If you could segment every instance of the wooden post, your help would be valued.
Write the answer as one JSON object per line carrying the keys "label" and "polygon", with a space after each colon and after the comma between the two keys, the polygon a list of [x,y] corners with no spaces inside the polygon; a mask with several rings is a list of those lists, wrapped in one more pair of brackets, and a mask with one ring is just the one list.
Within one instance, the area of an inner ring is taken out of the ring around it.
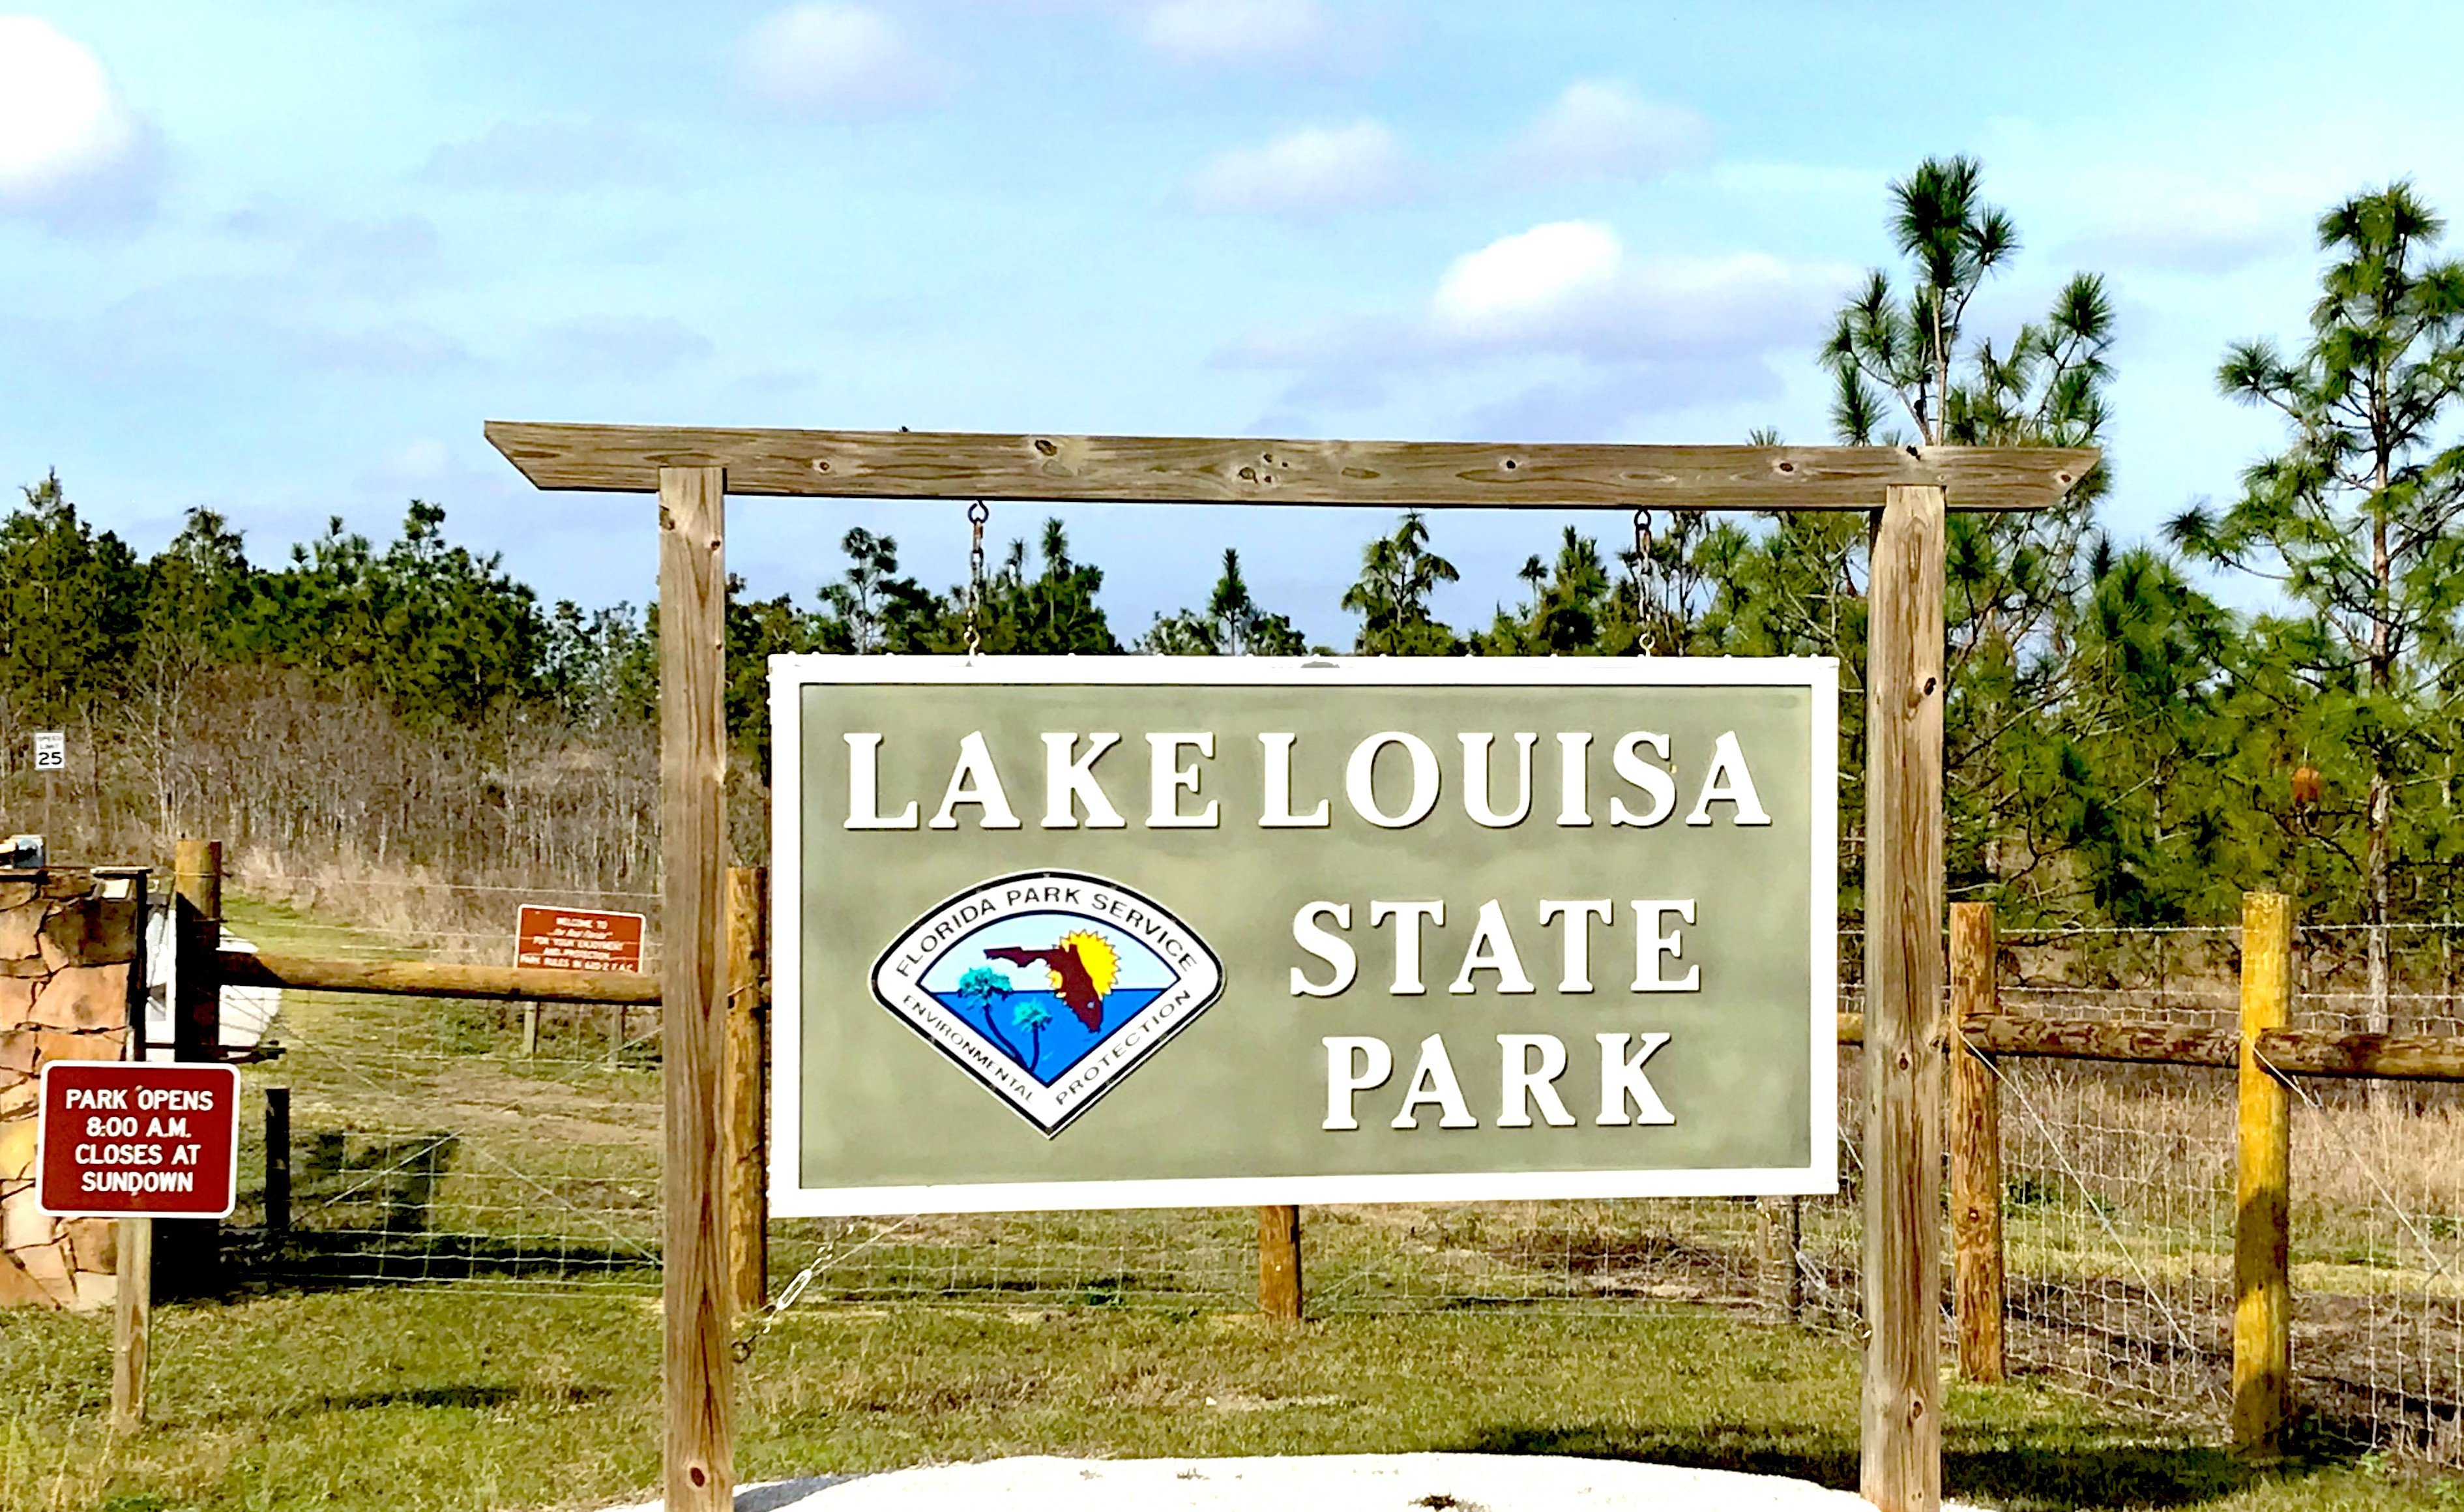
{"label": "wooden post", "polygon": [[1788,1317],[1793,1322],[1802,1321],[1807,1299],[1806,1275],[1803,1257],[1803,1228],[1802,1221],[1804,1199],[1800,1194],[1787,1197],[1786,1232],[1787,1283],[1785,1301]]}
{"label": "wooden post", "polygon": [[521,1012],[521,1055],[524,1059],[534,1058],[538,1053],[540,1006],[536,1000],[523,1002]]}
{"label": "wooden post", "polygon": [[728,1512],[733,1502],[733,1405],[729,1330],[728,1262],[721,1123],[726,1040],[727,961],[724,918],[724,624],[726,583],[723,552],[725,471],[715,467],[662,467],[659,472],[662,921],[661,1012],[665,1118],[663,1281],[664,1506],[667,1512]]}
{"label": "wooden post", "polygon": [[116,1434],[134,1433],[145,1420],[150,1338],[153,1219],[136,1217],[116,1219],[116,1286],[111,1427]]}
{"label": "wooden post", "polygon": [[627,1038],[627,1012],[623,1004],[609,1006],[610,1019],[606,1056],[609,1068],[614,1069],[620,1064],[622,1050]]}
{"label": "wooden post", "polygon": [[216,956],[220,948],[222,848],[218,841],[183,838],[176,844],[173,903],[175,939],[172,1028],[174,1058],[180,1061],[220,1061],[219,984]]}
{"label": "wooden post", "polygon": [[1793,1196],[1757,1198],[1756,1261],[1758,1290],[1788,1322],[1798,1322],[1803,1311],[1804,1292],[1801,1259],[1801,1198]]}
{"label": "wooden post", "polygon": [[[2006,1380],[2005,1323],[2005,1256],[2001,1200],[2003,1189],[1997,1079],[1991,1063],[1958,1032],[1950,1037],[1950,1179],[1960,1374],[1969,1382],[1997,1384]],[[1995,921],[1991,904],[1960,902],[1950,907],[1951,1015],[1957,1029],[1998,1012]]]}
{"label": "wooden post", "polygon": [[289,1088],[275,1086],[265,1088],[264,1131],[265,1182],[264,1187],[264,1226],[268,1238],[277,1245],[287,1234],[291,1227],[292,1163]]}
{"label": "wooden post", "polygon": [[766,868],[736,868],[727,873],[728,1004],[725,1130],[731,1295],[738,1318],[758,1311],[767,1302],[766,1034],[769,994],[767,924],[768,882]]}
{"label": "wooden post", "polygon": [[2235,1303],[2233,1322],[2233,1439],[2236,1453],[2264,1458],[2280,1455],[2291,1404],[2289,1244],[2290,1102],[2287,1087],[2257,1059],[2256,1041],[2261,1032],[2286,1026],[2290,1016],[2291,903],[2283,894],[2251,893],[2244,895],[2236,1167]]}
{"label": "wooden post", "polygon": [[1300,1209],[1295,1205],[1266,1205],[1259,1208],[1260,1308],[1263,1315],[1273,1321],[1298,1323],[1305,1315],[1301,1246]]}
{"label": "wooden post", "polygon": [[[173,1058],[178,1061],[219,1063],[222,1059],[220,1011],[221,973],[219,962],[222,912],[223,854],[220,841],[182,838],[175,847],[173,907],[174,950],[169,992]],[[158,1247],[165,1300],[208,1296],[219,1289],[223,1225],[213,1218],[161,1219],[148,1245],[149,1257]]]}
{"label": "wooden post", "polygon": [[1941,1013],[1943,847],[1942,779],[1945,494],[1940,487],[1892,486],[1875,527],[1870,554],[1867,802],[1865,850],[1867,1108],[1864,1134],[1863,1288],[1868,1338],[1860,1409],[1860,1492],[1885,1512],[1936,1512],[1942,1496],[1938,1317],[1942,1058],[1932,1041]]}

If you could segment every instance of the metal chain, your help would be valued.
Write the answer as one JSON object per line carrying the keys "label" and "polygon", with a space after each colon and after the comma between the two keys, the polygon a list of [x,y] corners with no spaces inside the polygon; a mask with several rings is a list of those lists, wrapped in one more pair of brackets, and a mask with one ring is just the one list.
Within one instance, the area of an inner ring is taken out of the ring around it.
{"label": "metal chain", "polygon": [[1637,588],[1639,608],[1640,587],[1652,537],[1649,509],[1638,508],[1633,515],[1634,557],[1633,572]]}
{"label": "metal chain", "polygon": [[983,533],[990,512],[982,500],[979,500],[970,504],[967,514],[972,532],[965,630],[965,643],[968,656],[972,657],[979,654],[980,645],[979,630],[984,575]]}

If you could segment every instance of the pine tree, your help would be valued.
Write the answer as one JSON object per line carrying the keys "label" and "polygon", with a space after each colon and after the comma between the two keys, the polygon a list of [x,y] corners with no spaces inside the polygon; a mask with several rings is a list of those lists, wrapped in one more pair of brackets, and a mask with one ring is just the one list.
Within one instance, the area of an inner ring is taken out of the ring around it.
{"label": "pine tree", "polygon": [[1538,555],[1529,557],[1519,574],[1531,597],[1514,615],[1500,608],[1489,632],[1474,637],[1474,648],[1482,655],[1611,655],[1627,648],[1607,642],[1616,587],[1601,560],[1597,545],[1568,524],[1553,561],[1546,566]]}
{"label": "pine tree", "polygon": [[2289,448],[2245,471],[2240,497],[2220,514],[2198,507],[2171,522],[2173,539],[2209,561],[2275,580],[2305,619],[2299,632],[2268,630],[2263,641],[2320,700],[2332,732],[2360,754],[2365,786],[2360,806],[2362,915],[2368,927],[2369,1028],[2385,1031],[2391,985],[2387,934],[2401,856],[2397,813],[2406,789],[2453,762],[2454,738],[2455,614],[2464,598],[2464,447],[2440,446],[2442,425],[2464,382],[2464,265],[2431,256],[2444,225],[2408,183],[2399,182],[2336,205],[2318,223],[2319,248],[2329,255],[2305,347],[2290,358],[2268,341],[2244,342],[2228,350],[2216,380],[2228,397],[2277,411],[2292,434]]}
{"label": "pine tree", "polygon": [[40,483],[22,488],[23,507],[0,521],[0,680],[20,715],[52,724],[87,710],[95,700],[121,688],[140,630],[144,576],[133,552],[114,532],[93,530],[52,472]]}
{"label": "pine tree", "polygon": [[1170,615],[1161,615],[1132,649],[1143,654],[1186,656],[1244,655],[1286,656],[1306,655],[1308,643],[1287,615],[1266,612],[1254,601],[1241,568],[1237,549],[1225,548],[1222,570],[1202,610],[1181,610]]}
{"label": "pine tree", "polygon": [[1455,655],[1464,648],[1452,630],[1431,616],[1428,604],[1438,584],[1459,581],[1459,571],[1451,563],[1428,550],[1429,533],[1424,516],[1416,511],[1405,514],[1393,534],[1374,539],[1364,550],[1362,574],[1343,596],[1341,607],[1363,617],[1355,650],[1368,655]]}
{"label": "pine tree", "polygon": [[819,592],[823,612],[815,633],[819,648],[842,653],[871,654],[907,649],[919,639],[938,609],[931,594],[911,578],[900,575],[896,541],[858,527],[848,531],[840,544],[850,563],[840,581],[823,586]]}
{"label": "pine tree", "polygon": [[[2072,276],[2041,321],[2023,324],[2004,347],[1969,337],[1969,311],[1980,289],[2019,253],[2020,237],[2006,211],[1984,203],[1979,165],[1957,157],[1928,160],[1891,188],[1893,242],[1909,263],[1904,298],[1880,269],[1841,311],[1823,355],[1835,380],[1834,423],[1840,441],[1855,445],[2096,446],[2105,430],[2114,312],[2098,276]],[[2109,465],[2091,474],[2054,509],[2009,516],[1953,514],[1947,526],[1946,789],[1952,888],[1973,894],[2000,887],[2014,841],[2030,852],[2051,823],[2039,794],[2008,780],[2014,755],[2007,746],[2040,733],[2070,694],[2072,619],[2090,589],[2088,563],[2104,549],[2094,516],[2112,480]],[[1775,524],[1770,550],[1810,590],[1805,611],[1779,604],[1751,607],[1752,617],[1796,617],[1795,636],[1810,640],[1852,618],[1861,645],[1862,535],[1842,520],[1789,517]],[[1841,644],[1842,670],[1862,665]]]}

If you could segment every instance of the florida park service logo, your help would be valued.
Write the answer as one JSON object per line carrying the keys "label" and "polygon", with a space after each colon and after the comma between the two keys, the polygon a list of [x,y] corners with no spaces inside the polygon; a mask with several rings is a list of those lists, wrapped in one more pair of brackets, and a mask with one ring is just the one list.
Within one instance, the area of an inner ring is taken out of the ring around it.
{"label": "florida park service logo", "polygon": [[876,998],[1049,1137],[1057,1133],[1215,1001],[1222,988],[1221,964],[1198,935],[1156,902],[1120,884],[1088,874],[1055,870],[1022,873],[989,879],[945,901],[915,922],[883,951],[871,972]]}

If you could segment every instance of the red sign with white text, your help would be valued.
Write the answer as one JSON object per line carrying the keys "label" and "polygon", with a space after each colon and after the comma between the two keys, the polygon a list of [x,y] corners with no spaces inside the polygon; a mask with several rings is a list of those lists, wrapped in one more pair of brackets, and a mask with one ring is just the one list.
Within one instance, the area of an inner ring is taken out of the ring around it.
{"label": "red sign with white text", "polygon": [[51,1062],[41,1070],[36,1207],[54,1216],[226,1217],[234,1208],[239,1084],[237,1069],[228,1065],[68,1060]]}
{"label": "red sign with white text", "polygon": [[646,920],[644,914],[522,904],[517,919],[517,967],[605,972],[640,972]]}

